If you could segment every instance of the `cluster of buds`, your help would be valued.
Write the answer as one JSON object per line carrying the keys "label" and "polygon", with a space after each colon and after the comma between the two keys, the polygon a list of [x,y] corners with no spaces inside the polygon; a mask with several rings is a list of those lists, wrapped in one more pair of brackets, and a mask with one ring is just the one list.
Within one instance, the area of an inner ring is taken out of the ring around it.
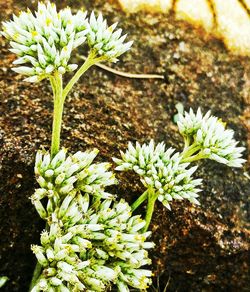
{"label": "cluster of buds", "polygon": [[87,36],[89,45],[99,56],[103,56],[109,60],[115,63],[118,59],[117,58],[128,50],[129,50],[133,43],[132,41],[125,43],[126,35],[121,36],[122,33],[122,29],[115,30],[117,23],[115,23],[108,27],[107,25],[107,21],[103,19],[101,12],[97,18],[92,11],[88,25],[88,32]]}
{"label": "cluster of buds", "polygon": [[14,63],[15,65],[30,64],[30,66],[21,66],[12,69],[18,73],[30,76],[25,80],[32,82],[38,81],[50,75],[56,70],[63,75],[67,71],[72,71],[77,68],[77,64],[68,64],[72,50],[85,42],[87,32],[87,28],[86,12],[78,11],[76,15],[72,15],[70,7],[57,12],[55,4],[48,2],[47,6],[40,2],[38,5],[38,11],[33,15],[29,9],[27,12],[21,12],[18,17],[13,14],[13,21],[3,23],[3,34],[7,39],[11,40],[10,44],[13,49],[9,49],[20,57]]}
{"label": "cluster of buds", "polygon": [[183,199],[188,199],[191,203],[199,204],[198,200],[196,199],[200,190],[198,187],[201,183],[201,179],[193,179],[192,175],[198,167],[187,168],[190,163],[181,163],[182,156],[178,153],[173,154],[175,149],[170,148],[166,150],[164,143],[159,143],[156,147],[152,139],[149,144],[142,144],[136,143],[135,147],[130,143],[128,144],[128,148],[124,154],[121,150],[121,159],[113,158],[114,162],[118,165],[115,169],[121,171],[133,170],[141,177],[141,181],[146,188],[154,191],[158,198],[158,200],[162,202],[164,206],[170,209],[169,203],[174,199],[182,200]]}
{"label": "cluster of buds", "polygon": [[185,147],[182,153],[175,152],[172,148],[166,149],[164,143],[159,143],[156,147],[153,140],[148,144],[140,145],[138,142],[134,147],[130,142],[125,153],[121,151],[121,159],[113,158],[114,162],[118,165],[115,170],[124,171],[132,170],[141,177],[141,181],[148,191],[153,192],[157,199],[170,210],[170,202],[174,199],[187,199],[192,203],[199,204],[197,198],[200,191],[199,186],[202,180],[192,178],[192,174],[196,171],[197,166],[188,168],[190,162],[206,158],[214,160],[232,167],[241,167],[245,160],[241,158],[244,147],[237,147],[238,142],[233,139],[234,132],[231,130],[226,130],[224,125],[218,118],[211,116],[209,111],[204,117],[199,108],[195,115],[191,108],[189,113],[185,112],[184,115],[178,114],[178,125],[180,132],[184,138],[185,143]]}
{"label": "cluster of buds", "polygon": [[214,116],[210,116],[210,111],[204,117],[199,108],[196,115],[191,108],[189,112],[185,112],[184,115],[178,115],[178,122],[177,122],[180,132],[183,136],[185,141],[186,147],[185,152],[189,154],[191,153],[197,155],[198,159],[206,158],[211,159],[216,161],[227,165],[231,167],[241,167],[245,160],[241,158],[244,147],[237,147],[238,142],[233,138],[234,134],[233,130],[225,129],[225,124],[221,120]]}
{"label": "cluster of buds", "polygon": [[[151,272],[140,267],[151,263],[147,250],[153,247],[154,243],[146,241],[151,232],[141,233],[146,222],[138,216],[132,216],[130,206],[123,200],[115,201],[113,196],[105,191],[105,187],[116,183],[113,173],[106,170],[110,166],[105,163],[94,164],[93,161],[98,152],[97,150],[82,152],[78,152],[73,155],[67,155],[66,150],[62,149],[51,159],[50,154],[42,151],[37,152],[35,170],[37,180],[40,186],[35,192],[31,199],[41,217],[47,221],[47,230],[41,233],[41,246],[33,245],[32,249],[42,267],[42,272],[32,291],[104,291],[113,284],[117,285],[119,291],[129,291],[129,286],[143,290],[151,284]],[[45,197],[48,201],[47,208],[43,206]]]}
{"label": "cluster of buds", "polygon": [[[110,165],[109,163],[92,163],[98,152],[98,150],[87,151],[83,152],[79,151],[73,155],[67,155],[67,150],[63,148],[51,159],[50,153],[40,150],[36,156],[35,171],[36,179],[40,186],[35,192],[31,199],[41,217],[44,219],[51,215],[51,214],[56,208],[62,204],[63,200],[68,202],[69,198],[79,197],[77,194],[81,191],[85,193],[88,193],[98,198],[107,199],[115,198],[113,195],[105,191],[105,187],[116,184],[116,179],[113,173],[109,171]],[[48,198],[47,208],[45,209],[40,201],[46,197]]]}
{"label": "cluster of buds", "polygon": [[0,33],[5,37],[10,40],[11,47],[10,51],[16,54],[18,58],[13,64],[22,66],[12,68],[16,72],[28,76],[25,80],[29,82],[36,82],[50,76],[55,72],[62,74],[68,71],[72,71],[77,68],[77,64],[69,64],[69,60],[71,56],[72,50],[80,46],[88,39],[88,45],[95,55],[105,56],[104,60],[116,61],[118,57],[131,47],[132,42],[124,43],[126,36],[121,37],[121,29],[114,31],[117,24],[107,27],[107,22],[103,19],[101,13],[96,20],[94,13],[92,13],[89,20],[87,18],[87,12],[80,10],[75,14],[72,13],[70,8],[66,8],[57,12],[55,4],[49,2],[45,4],[39,1],[37,10],[34,15],[29,9],[27,12],[21,12],[19,16],[13,15],[13,21],[3,22],[3,31]]}
{"label": "cluster of buds", "polygon": [[[91,202],[90,196],[86,193],[83,197],[84,207],[76,199],[74,202],[74,208],[69,211],[56,210],[52,213],[51,218],[48,222],[49,231],[43,231],[41,235],[41,246],[33,245],[32,249],[42,267],[42,272],[37,282],[32,291],[105,291],[112,284],[116,284],[119,291],[129,291],[128,285],[142,290],[147,288],[151,283],[152,272],[140,267],[152,263],[148,257],[147,249],[152,248],[154,244],[145,240],[150,236],[150,232],[140,233],[146,222],[138,216],[131,217],[131,210],[128,204],[122,200],[118,203],[111,200],[105,200],[101,203]],[[66,213],[71,213],[72,217],[78,218],[73,224],[67,225],[64,220]]]}

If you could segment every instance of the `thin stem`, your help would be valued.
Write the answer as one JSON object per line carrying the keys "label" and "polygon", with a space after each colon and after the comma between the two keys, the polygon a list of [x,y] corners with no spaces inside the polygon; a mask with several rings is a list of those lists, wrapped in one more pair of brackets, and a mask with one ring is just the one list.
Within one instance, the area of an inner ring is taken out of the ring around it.
{"label": "thin stem", "polygon": [[153,189],[149,189],[148,192],[148,201],[146,215],[145,219],[146,223],[146,224],[143,229],[143,232],[146,232],[150,224],[152,217],[154,209],[155,202],[158,196],[159,195],[156,195]]}
{"label": "thin stem", "polygon": [[193,145],[188,146],[190,147],[184,148],[184,152],[183,150],[182,155],[183,159],[187,158],[191,156],[196,152],[200,150],[200,146],[196,144],[191,144]]}
{"label": "thin stem", "polygon": [[208,157],[201,152],[198,153],[198,154],[184,158],[180,161],[183,163],[188,162],[192,162],[203,159],[207,158]]}
{"label": "thin stem", "polygon": [[68,83],[64,89],[62,96],[64,101],[69,92],[82,75],[93,65],[106,59],[103,57],[95,58],[96,54],[96,53],[92,51],[88,56],[84,63],[83,64],[78,70]]}
{"label": "thin stem", "polygon": [[29,291],[31,291],[35,285],[41,273],[42,266],[41,266],[39,262],[37,262],[34,270],[31,282],[29,289]]}
{"label": "thin stem", "polygon": [[58,152],[60,148],[60,134],[61,132],[62,118],[64,101],[62,95],[62,75],[57,72],[56,72],[54,76],[50,78],[51,83],[54,95],[54,102],[53,123],[52,135],[51,148],[51,157],[54,157]]}
{"label": "thin stem", "polygon": [[131,205],[131,209],[132,213],[134,211],[147,199],[148,195],[148,190],[147,190]]}
{"label": "thin stem", "polygon": [[184,137],[184,143],[185,143],[184,147],[184,151],[189,147],[190,143],[190,138],[188,137]]}
{"label": "thin stem", "polygon": [[51,85],[53,93],[53,98],[55,98],[57,87],[54,76],[50,76],[50,79],[49,77]]}

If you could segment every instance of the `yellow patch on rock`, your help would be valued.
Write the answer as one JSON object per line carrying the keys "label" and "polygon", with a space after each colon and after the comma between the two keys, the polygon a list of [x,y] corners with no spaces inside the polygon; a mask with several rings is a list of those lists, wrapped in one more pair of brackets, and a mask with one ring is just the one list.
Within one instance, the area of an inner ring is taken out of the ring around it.
{"label": "yellow patch on rock", "polygon": [[178,1],[177,1],[175,10],[176,12],[176,18],[180,20],[187,20],[187,21],[196,25],[200,25],[204,27],[207,31],[211,31],[213,27],[213,14],[211,13],[211,9],[208,1],[204,0],[180,0]]}
{"label": "yellow patch on rock", "polygon": [[238,0],[217,0],[213,2],[215,2],[215,6],[217,18],[217,24],[218,22],[217,29],[218,33],[222,36],[228,48],[233,51],[237,52],[240,54],[250,55],[250,18],[246,10],[240,5]]}
{"label": "yellow patch on rock", "polygon": [[141,10],[147,11],[162,12],[168,12],[172,5],[172,0],[119,0],[120,3],[123,9],[124,10],[128,12],[133,13],[137,12]]}

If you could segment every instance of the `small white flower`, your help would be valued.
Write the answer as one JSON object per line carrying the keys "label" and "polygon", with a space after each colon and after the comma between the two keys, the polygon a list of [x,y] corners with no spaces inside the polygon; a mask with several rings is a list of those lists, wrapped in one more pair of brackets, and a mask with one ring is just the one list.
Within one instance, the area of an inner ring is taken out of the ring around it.
{"label": "small white flower", "polygon": [[44,291],[48,290],[49,285],[47,284],[49,284],[47,280],[45,279],[40,279],[38,283],[38,285],[40,289],[40,290]]}
{"label": "small white flower", "polygon": [[179,128],[180,133],[184,136],[186,136],[188,137],[193,135],[196,134],[201,125],[203,119],[206,122],[210,115],[210,110],[204,117],[202,114],[200,108],[198,108],[197,112],[195,115],[192,109],[190,108],[189,114],[188,112],[185,112],[184,115],[180,114],[179,114],[177,123]]}
{"label": "small white flower", "polygon": [[71,265],[65,262],[61,261],[57,263],[57,267],[59,268],[64,272],[68,273],[72,272],[72,271],[74,267]]}
{"label": "small white flower", "polygon": [[[45,197],[52,191],[53,197],[55,191],[58,196],[59,201],[63,200],[69,193],[75,189],[78,189],[91,194],[106,199],[115,197],[109,193],[105,192],[105,187],[118,183],[113,173],[107,170],[112,166],[108,163],[91,164],[98,152],[97,150],[82,152],[80,151],[73,155],[67,155],[66,149],[61,149],[52,160],[49,152],[39,151],[36,156],[35,171],[37,181],[41,187],[38,193],[32,196],[32,200],[35,201],[40,200]],[[69,207],[69,201],[67,204],[68,197],[61,206],[60,214],[63,218],[63,212]],[[81,202],[82,199],[78,197],[80,206],[83,213],[87,202]],[[42,204],[37,203],[38,207]],[[53,210],[53,203],[52,206],[52,212]],[[47,211],[50,212],[47,207]]]}
{"label": "small white flower", "polygon": [[43,232],[42,230],[41,237],[41,242],[43,246],[45,246],[49,244],[50,242],[49,234],[45,229]]}
{"label": "small white flower", "polygon": [[60,218],[64,216],[66,213],[68,209],[69,205],[76,195],[76,190],[71,191],[67,196],[66,196],[62,202],[60,207],[59,210],[59,216]]}
{"label": "small white flower", "polygon": [[53,278],[50,278],[50,282],[52,286],[60,286],[62,284],[62,280],[55,277],[51,277]]}
{"label": "small white flower", "polygon": [[55,255],[53,249],[50,247],[46,249],[46,256],[51,263],[55,258]]}
{"label": "small white flower", "polygon": [[33,200],[32,196],[31,198],[31,201],[34,206],[36,209],[39,215],[42,219],[46,219],[48,217],[48,213],[47,212],[40,201],[41,200]]}
{"label": "small white flower", "polygon": [[31,249],[37,258],[38,262],[43,266],[46,267],[48,265],[48,261],[45,256],[44,253],[44,249],[41,247],[36,245],[32,245],[31,248]]}
{"label": "small white flower", "polygon": [[105,266],[95,266],[97,267],[92,267],[95,271],[94,275],[97,277],[106,281],[115,281],[119,272],[120,272],[120,269],[117,269],[115,270]]}

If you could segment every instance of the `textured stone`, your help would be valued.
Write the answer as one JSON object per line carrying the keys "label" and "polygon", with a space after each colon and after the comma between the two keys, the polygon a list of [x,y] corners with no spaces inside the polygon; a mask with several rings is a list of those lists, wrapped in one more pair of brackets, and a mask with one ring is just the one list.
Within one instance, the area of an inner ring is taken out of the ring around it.
{"label": "textured stone", "polygon": [[[99,160],[110,161],[112,156],[118,156],[118,149],[125,149],[128,141],[148,142],[153,137],[157,142],[164,141],[167,145],[182,149],[182,140],[174,123],[175,105],[180,101],[187,110],[191,106],[196,110],[199,105],[204,112],[210,109],[213,114],[223,119],[236,133],[236,138],[242,146],[247,146],[247,135],[244,113],[247,107],[246,86],[250,70],[246,58],[229,55],[220,40],[208,38],[200,31],[165,16],[142,13],[128,17],[111,1],[96,1],[58,1],[61,7],[72,4],[76,8],[84,4],[87,9],[101,10],[111,23],[117,20],[135,42],[131,51],[123,56],[121,61],[113,66],[123,71],[138,73],[156,73],[165,75],[165,80],[128,79],[113,75],[96,67],[89,70],[70,94],[65,106],[62,134],[62,144],[72,152],[97,147],[100,151]],[[195,207],[186,202],[174,202],[170,213],[161,204],[157,204],[151,227],[154,232],[153,240],[158,245],[151,255],[155,272],[154,287],[160,286],[161,292],[167,284],[168,291],[248,291],[248,242],[249,234],[247,230],[249,184],[248,163],[241,169],[233,169],[211,161],[200,163],[197,176],[204,178],[203,191],[200,196],[201,207]],[[33,168],[35,153],[40,147],[49,148],[53,105],[49,83],[45,81],[38,84],[27,84],[10,69],[14,56],[9,52],[7,42],[1,38],[0,79],[0,218],[2,223],[0,227],[0,275],[7,275],[10,279],[2,291],[26,291],[34,268],[35,259],[30,250],[30,244],[38,242],[40,233],[45,226],[39,219],[29,199],[35,187]],[[119,186],[110,190],[131,202],[144,190],[138,179],[129,173],[117,175],[120,181]],[[35,7],[34,1],[21,1],[13,0],[0,3],[1,19],[8,19],[13,11],[17,12],[30,4]]]}

